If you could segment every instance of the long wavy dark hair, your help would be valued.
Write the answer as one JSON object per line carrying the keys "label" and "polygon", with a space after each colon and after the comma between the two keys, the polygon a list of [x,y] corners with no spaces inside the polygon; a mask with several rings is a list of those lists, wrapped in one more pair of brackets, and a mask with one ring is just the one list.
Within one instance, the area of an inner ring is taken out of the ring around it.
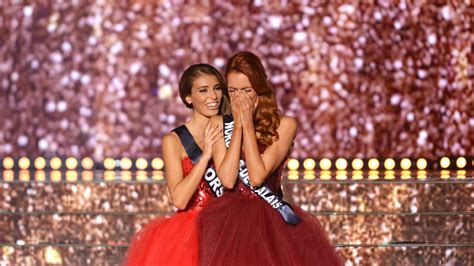
{"label": "long wavy dark hair", "polygon": [[280,124],[281,114],[276,99],[275,94],[268,82],[266,73],[262,63],[258,56],[250,52],[244,51],[236,54],[228,60],[225,70],[225,76],[227,77],[229,73],[234,72],[242,73],[248,77],[254,89],[259,97],[258,104],[255,111],[254,118],[254,125],[256,133],[257,142],[260,146],[267,147],[280,138],[279,137],[277,130]]}

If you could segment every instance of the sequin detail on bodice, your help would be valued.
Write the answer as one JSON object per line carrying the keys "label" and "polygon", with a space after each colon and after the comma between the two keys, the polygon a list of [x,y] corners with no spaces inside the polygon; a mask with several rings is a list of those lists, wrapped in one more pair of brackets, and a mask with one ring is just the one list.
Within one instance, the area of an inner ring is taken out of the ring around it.
{"label": "sequin detail on bodice", "polygon": [[[271,175],[269,175],[265,180],[265,185],[269,188],[277,195],[281,198],[283,198],[283,193],[281,187],[281,178],[284,168],[286,164],[286,158]],[[238,193],[243,195],[249,198],[260,198],[250,190],[250,188],[243,184],[241,180],[238,177],[236,184],[232,190],[228,191],[225,192],[230,193]],[[244,157],[243,154],[242,157]]]}
{"label": "sequin detail on bodice", "polygon": [[[189,201],[184,211],[193,210],[200,210],[207,204],[210,199],[214,197],[214,195],[211,189],[205,181],[204,178],[202,178],[195,192],[192,197]],[[188,157],[183,157],[182,162],[183,176],[187,176],[191,171],[194,165],[193,166],[192,160]]]}

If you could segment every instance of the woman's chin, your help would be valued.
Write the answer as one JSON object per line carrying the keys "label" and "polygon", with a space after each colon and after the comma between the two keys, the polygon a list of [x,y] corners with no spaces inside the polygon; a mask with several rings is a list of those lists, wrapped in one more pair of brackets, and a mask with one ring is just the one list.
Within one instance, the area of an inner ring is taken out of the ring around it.
{"label": "woman's chin", "polygon": [[208,110],[204,112],[203,111],[203,115],[209,118],[215,116],[219,114],[219,110],[217,109],[215,110]]}

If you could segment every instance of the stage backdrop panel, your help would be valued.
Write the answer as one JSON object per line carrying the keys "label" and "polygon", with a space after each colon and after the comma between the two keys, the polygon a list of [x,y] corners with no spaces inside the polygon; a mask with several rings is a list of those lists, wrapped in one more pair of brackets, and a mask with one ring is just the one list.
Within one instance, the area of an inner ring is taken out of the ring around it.
{"label": "stage backdrop panel", "polygon": [[473,38],[471,1],[424,1],[395,3],[367,1],[283,1],[279,4],[263,1],[244,3],[217,1],[199,5],[182,1],[177,3],[162,1],[102,1],[1,1],[0,37],[0,157],[11,155],[18,156],[91,156],[98,160],[108,156],[159,156],[162,136],[191,116],[181,102],[177,89],[179,77],[187,66],[201,62],[211,63],[222,70],[227,59],[236,52],[246,50],[254,52],[262,58],[284,114],[297,117],[299,126],[293,157],[407,157],[474,156],[474,147]]}

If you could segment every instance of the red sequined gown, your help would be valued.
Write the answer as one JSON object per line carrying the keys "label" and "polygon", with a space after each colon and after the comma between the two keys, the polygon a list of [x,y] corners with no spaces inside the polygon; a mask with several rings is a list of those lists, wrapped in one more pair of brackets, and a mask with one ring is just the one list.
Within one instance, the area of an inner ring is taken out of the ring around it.
{"label": "red sequined gown", "polygon": [[[213,193],[203,178],[196,191],[190,200],[185,210],[179,211],[170,218],[157,218],[151,221],[136,233],[128,250],[125,265],[198,265],[198,243],[196,223],[197,215],[210,199],[214,197]],[[186,156],[182,161],[183,172],[185,176],[189,174],[193,167],[192,161]]]}
{"label": "red sequined gown", "polygon": [[[303,220],[296,226],[286,224],[281,215],[266,202],[257,196],[238,179],[234,189],[226,192],[219,200],[211,201],[198,216],[199,256],[200,265],[314,265],[342,265],[341,259],[327,238],[323,229],[317,218],[306,212],[297,206],[291,205],[294,211]],[[284,162],[280,167],[266,179],[266,185],[275,193],[282,197],[281,182],[281,176],[284,166]]]}

